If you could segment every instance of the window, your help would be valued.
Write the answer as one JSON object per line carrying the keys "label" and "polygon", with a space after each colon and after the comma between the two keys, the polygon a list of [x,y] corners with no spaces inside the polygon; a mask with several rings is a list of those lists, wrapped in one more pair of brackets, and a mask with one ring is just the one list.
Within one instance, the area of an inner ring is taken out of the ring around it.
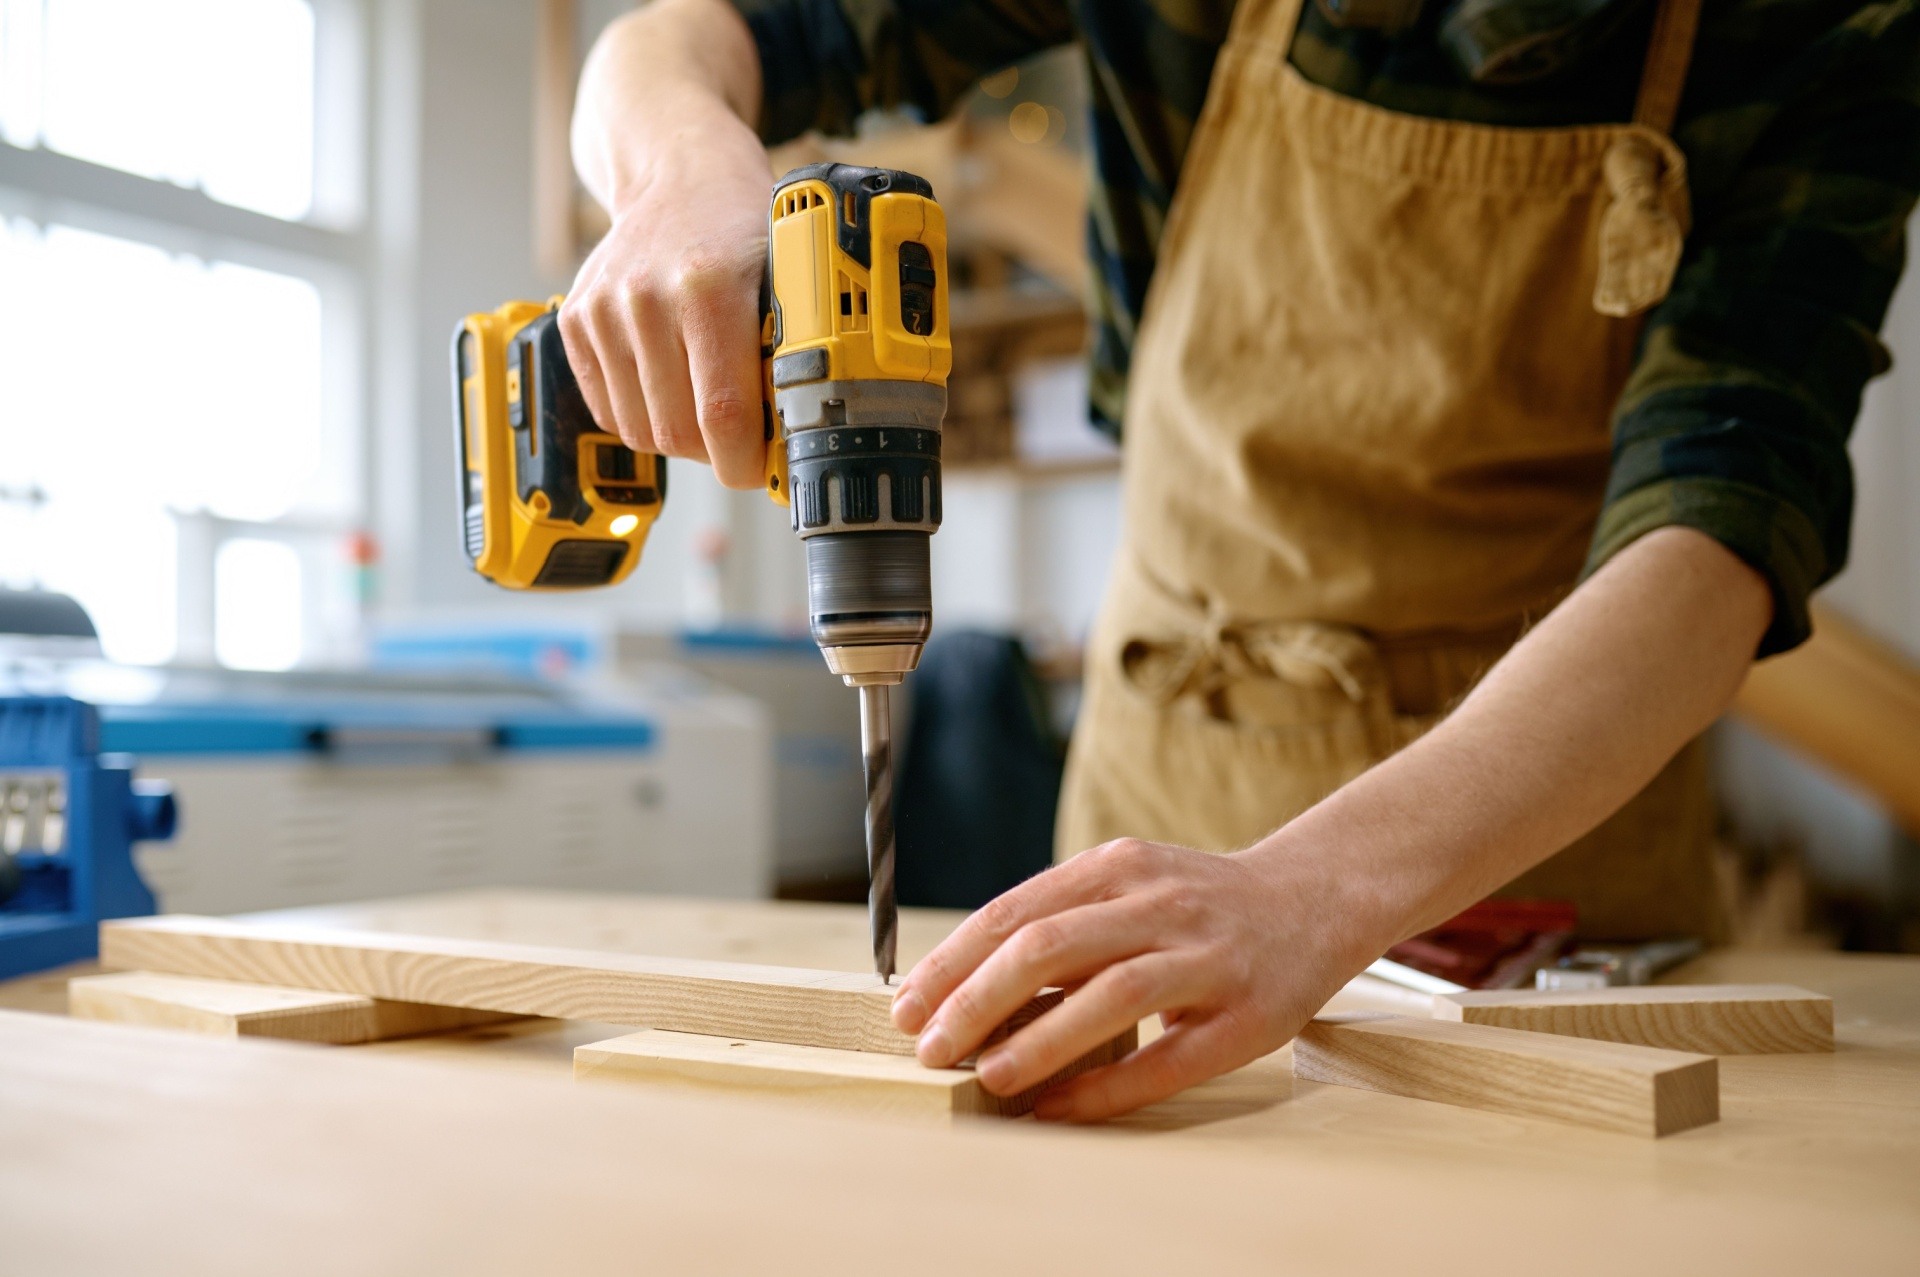
{"label": "window", "polygon": [[314,13],[302,0],[0,0],[0,86],[0,136],[15,147],[40,147],[155,180],[201,189],[213,199],[283,218],[303,218],[313,203]]}
{"label": "window", "polygon": [[357,620],[356,583],[340,549],[359,526],[360,251],[344,194],[318,178],[360,104],[319,99],[316,84],[352,90],[356,76],[320,73],[354,41],[327,38],[326,21],[352,19],[353,6],[330,0],[0,0],[0,414],[0,583],[73,593],[92,613],[109,657],[133,662],[208,661],[249,668],[280,668],[329,655],[352,637],[328,626]]}

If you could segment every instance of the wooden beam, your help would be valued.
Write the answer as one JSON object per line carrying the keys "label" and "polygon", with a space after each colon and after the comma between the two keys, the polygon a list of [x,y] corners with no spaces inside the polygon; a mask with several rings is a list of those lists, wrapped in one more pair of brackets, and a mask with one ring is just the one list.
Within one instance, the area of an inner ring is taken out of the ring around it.
{"label": "wooden beam", "polygon": [[574,1048],[573,1063],[575,1079],[618,1080],[691,1089],[750,1093],[822,1109],[944,1122],[967,1116],[1015,1117],[1029,1113],[1042,1092],[1072,1077],[1122,1058],[1137,1046],[1137,1032],[1130,1029],[1041,1084],[1013,1097],[999,1097],[984,1089],[971,1067],[930,1069],[910,1057],[650,1030]]}
{"label": "wooden beam", "polygon": [[1718,1120],[1718,1063],[1713,1057],[1477,1025],[1354,1013],[1312,1020],[1293,1042],[1293,1065],[1296,1078],[1655,1137]]}
{"label": "wooden beam", "polygon": [[132,971],[80,977],[68,982],[68,1011],[76,1018],[173,1028],[215,1036],[254,1037],[344,1045],[403,1037],[499,1022],[517,1017],[500,1013],[386,1000],[356,995]]}
{"label": "wooden beam", "polygon": [[1525,991],[1472,991],[1435,997],[1434,1018],[1452,1021],[1719,1055],[1833,1051],[1833,1006],[1830,998],[1788,985],[1696,986],[1623,987],[1557,992]]}
{"label": "wooden beam", "polygon": [[533,237],[536,263],[541,271],[552,276],[570,276],[579,266],[581,253],[576,231],[576,187],[571,158],[570,131],[576,84],[576,6],[574,0],[537,0],[534,52],[532,119],[533,123],[532,176]]}
{"label": "wooden beam", "polygon": [[[481,941],[295,927],[186,916],[167,916],[102,923],[99,960],[108,967],[229,979],[479,1010],[586,1020],[766,1041],[912,1055],[915,1040],[893,1028],[889,1013],[894,990],[869,974],[600,952]],[[1058,1004],[1063,994],[1048,990],[1009,1020],[1003,1034]]]}
{"label": "wooden beam", "polygon": [[1920,837],[1920,738],[1920,668],[1904,655],[1874,639],[1828,608],[1815,608],[1815,633],[1801,648],[1754,665],[1734,704],[1734,713],[1767,734],[1829,766],[1877,795],[1910,834]]}

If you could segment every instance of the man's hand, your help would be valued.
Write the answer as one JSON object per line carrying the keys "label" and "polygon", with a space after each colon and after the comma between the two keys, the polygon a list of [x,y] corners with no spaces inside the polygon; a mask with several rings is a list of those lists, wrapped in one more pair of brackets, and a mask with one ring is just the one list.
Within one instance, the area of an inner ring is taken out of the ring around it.
{"label": "man's hand", "polygon": [[750,125],[759,104],[759,58],[743,19],[725,0],[659,0],[609,25],[583,72],[573,131],[575,159],[583,180],[613,218],[613,227],[583,265],[560,313],[560,328],[570,364],[595,421],[637,450],[711,462],[719,480],[731,488],[756,488],[764,479],[759,293],[765,266],[770,173],[766,153]]}
{"label": "man's hand", "polygon": [[896,1027],[920,1034],[919,1059],[940,1067],[965,1057],[1024,1000],[1051,984],[1071,991],[1063,1004],[979,1056],[981,1083],[998,1096],[1020,1092],[1150,1013],[1160,1012],[1167,1032],[1126,1059],[1078,1077],[1044,1096],[1035,1111],[1043,1119],[1097,1120],[1153,1102],[1280,1047],[1351,977],[1397,940],[1438,924],[1593,828],[1640,789],[1733,698],[1772,615],[1767,583],[1715,540],[1685,527],[1666,527],[1628,546],[1529,633],[1440,726],[1242,853],[1219,856],[1130,840],[1108,843],[1022,884],[977,912],[906,977],[892,1007]]}
{"label": "man's hand", "polygon": [[1133,840],[1121,840],[1095,848],[1018,886],[976,913],[907,976],[894,1000],[893,1019],[901,1031],[919,1033],[918,1056],[928,1066],[945,1067],[973,1052],[996,1026],[1043,987],[1056,986],[1075,990],[1060,1007],[981,1055],[976,1066],[983,1085],[998,1096],[1024,1091],[1150,1014],[1160,1013],[1166,1031],[1126,1059],[1081,1076],[1043,1096],[1035,1113],[1044,1120],[1100,1120],[1156,1101],[1277,1049],[1381,948],[1324,871],[1305,859],[1273,849],[1223,856]]}

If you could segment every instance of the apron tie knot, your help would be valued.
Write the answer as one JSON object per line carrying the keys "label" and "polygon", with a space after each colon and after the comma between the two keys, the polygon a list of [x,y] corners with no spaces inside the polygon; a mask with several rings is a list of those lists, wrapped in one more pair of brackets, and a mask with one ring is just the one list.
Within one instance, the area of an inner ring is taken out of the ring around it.
{"label": "apron tie knot", "polygon": [[1642,133],[1629,133],[1616,140],[1603,156],[1602,169],[1609,199],[1598,236],[1598,267],[1593,304],[1596,311],[1615,318],[1639,313],[1665,299],[1680,261],[1688,217],[1684,162],[1677,152],[1669,154],[1658,139]]}
{"label": "apron tie knot", "polygon": [[1370,683],[1378,683],[1378,656],[1371,643],[1352,629],[1309,622],[1240,623],[1211,607],[1200,624],[1183,636],[1163,639],[1132,638],[1121,647],[1121,666],[1131,684],[1154,700],[1167,704],[1185,695],[1209,697],[1231,683],[1249,678],[1277,678],[1298,687],[1341,692],[1355,704],[1365,701]]}

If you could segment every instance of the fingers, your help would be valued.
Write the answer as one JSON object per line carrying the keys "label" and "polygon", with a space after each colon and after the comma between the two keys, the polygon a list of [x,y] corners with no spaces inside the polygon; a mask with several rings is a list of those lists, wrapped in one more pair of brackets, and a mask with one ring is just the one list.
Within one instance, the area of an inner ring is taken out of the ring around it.
{"label": "fingers", "polygon": [[635,312],[638,304],[602,279],[585,286],[576,281],[576,293],[561,307],[560,330],[569,365],[597,426],[620,437],[631,449],[658,453],[640,379],[643,346]]}
{"label": "fingers", "polygon": [[751,285],[700,285],[710,291],[690,298],[683,330],[692,409],[706,452],[722,485],[738,489],[756,489],[765,479],[765,446],[757,296]]}
{"label": "fingers", "polygon": [[1094,1122],[1117,1116],[1162,1100],[1254,1059],[1237,1040],[1227,1016],[1182,1018],[1155,1040],[1116,1063],[1085,1073],[1043,1094],[1035,1105],[1034,1116],[1041,1121]]}
{"label": "fingers", "polygon": [[995,951],[1021,927],[1036,919],[1113,896],[1142,873],[1151,871],[1151,846],[1125,840],[1088,851],[1021,884],[976,911],[908,974],[893,1004],[893,1023],[904,1033],[919,1033],[944,1001]]}
{"label": "fingers", "polygon": [[944,1067],[970,1053],[1043,987],[1072,987],[1089,981],[1113,964],[1143,953],[1154,946],[1159,927],[1148,902],[1126,899],[1081,906],[1035,919],[1023,926],[995,950],[944,1000],[921,1034],[916,1053],[930,1067]]}
{"label": "fingers", "polygon": [[764,263],[764,236],[719,236],[725,250],[703,243],[676,247],[668,235],[658,244],[621,241],[618,227],[583,269],[561,313],[561,332],[570,365],[595,422],[638,450],[714,463],[719,480],[734,488],[758,488],[764,476],[765,449],[760,346],[759,279]]}
{"label": "fingers", "polygon": [[1161,1007],[1183,1003],[1199,991],[1191,963],[1163,953],[1151,953],[1114,965],[1089,982],[1083,990],[980,1056],[975,1069],[987,1090],[998,1095],[1012,1095],[1039,1083]]}
{"label": "fingers", "polygon": [[563,305],[558,321],[568,363],[594,421],[603,430],[618,434],[630,446],[634,446],[634,438],[620,427],[620,418],[615,412],[598,354],[596,335],[587,318],[585,305]]}
{"label": "fingers", "polygon": [[662,455],[705,462],[709,459],[697,419],[686,351],[676,322],[662,304],[641,299],[636,321],[642,353],[638,369],[654,450]]}

